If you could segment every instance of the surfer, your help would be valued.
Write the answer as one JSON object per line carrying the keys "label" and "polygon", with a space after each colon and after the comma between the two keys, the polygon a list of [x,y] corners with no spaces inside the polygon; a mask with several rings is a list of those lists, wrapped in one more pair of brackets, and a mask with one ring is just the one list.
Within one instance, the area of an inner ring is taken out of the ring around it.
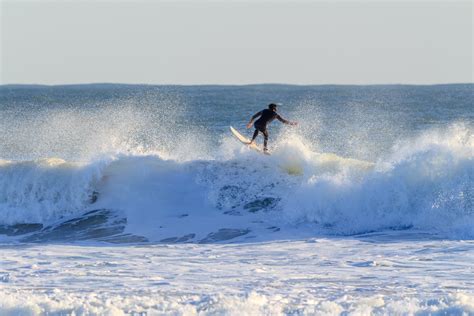
{"label": "surfer", "polygon": [[255,130],[252,139],[249,144],[250,145],[254,143],[255,139],[258,135],[260,131],[264,136],[264,152],[268,151],[267,147],[268,139],[269,135],[267,129],[267,125],[276,118],[281,122],[285,124],[292,125],[297,125],[297,122],[293,122],[283,119],[277,112],[277,104],[272,103],[268,105],[268,109],[265,109],[253,115],[248,124],[247,123],[247,128],[251,128],[254,120],[259,117],[254,124]]}

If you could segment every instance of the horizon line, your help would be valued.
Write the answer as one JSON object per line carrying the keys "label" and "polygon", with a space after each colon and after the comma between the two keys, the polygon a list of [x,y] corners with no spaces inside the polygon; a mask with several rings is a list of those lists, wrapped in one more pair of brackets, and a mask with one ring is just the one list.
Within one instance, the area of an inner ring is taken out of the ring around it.
{"label": "horizon line", "polygon": [[456,82],[434,83],[364,83],[360,84],[358,83],[318,83],[320,84],[312,83],[281,83],[277,82],[259,83],[199,83],[184,84],[180,83],[134,83],[112,82],[94,82],[72,83],[58,83],[54,84],[36,83],[5,83],[7,84],[0,83],[0,87],[17,86],[55,87],[64,86],[75,86],[98,85],[146,86],[206,86],[256,86],[269,85],[292,86],[370,86],[429,86],[452,85],[474,85],[474,81],[472,82]]}

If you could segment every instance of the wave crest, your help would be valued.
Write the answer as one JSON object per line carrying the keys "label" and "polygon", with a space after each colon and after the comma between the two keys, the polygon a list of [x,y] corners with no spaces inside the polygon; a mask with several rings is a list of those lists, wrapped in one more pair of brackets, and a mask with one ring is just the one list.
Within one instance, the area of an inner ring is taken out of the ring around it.
{"label": "wave crest", "polygon": [[127,218],[126,231],[153,240],[185,240],[208,240],[234,231],[239,238],[267,238],[283,231],[298,231],[303,225],[309,234],[356,234],[381,230],[414,228],[453,237],[474,238],[474,138],[471,130],[467,125],[457,124],[444,131],[430,131],[416,138],[399,143],[394,147],[391,155],[374,163],[341,157],[328,153],[318,153],[306,145],[303,138],[289,136],[281,140],[270,157],[257,154],[238,144],[225,141],[215,159],[201,160],[168,160],[156,155],[123,154],[82,164],[53,159],[20,162],[0,161],[0,225],[11,225],[21,223],[48,223],[77,216],[95,209],[121,210]]}

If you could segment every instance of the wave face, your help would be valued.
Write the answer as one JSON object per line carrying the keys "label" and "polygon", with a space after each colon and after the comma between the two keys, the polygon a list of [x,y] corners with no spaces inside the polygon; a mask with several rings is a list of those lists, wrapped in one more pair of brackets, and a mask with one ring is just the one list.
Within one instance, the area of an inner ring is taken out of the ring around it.
{"label": "wave face", "polygon": [[[459,86],[424,87],[275,87],[271,86],[178,88],[172,87],[100,86],[41,88],[0,88],[1,98],[7,101],[0,122],[4,131],[0,167],[0,234],[6,240],[49,241],[100,240],[110,242],[234,242],[298,238],[317,235],[351,235],[390,230],[417,230],[449,238],[474,239],[474,137],[471,112],[467,100],[473,85]],[[271,126],[271,156],[261,155],[242,146],[226,131],[229,124],[240,126],[265,103],[261,100],[253,100],[261,105],[242,106],[242,113],[224,104],[236,94],[246,101],[269,95],[288,100],[282,110],[284,116],[301,122],[298,129]],[[93,96],[85,97],[75,89],[87,91]]]}
{"label": "wave face", "polygon": [[395,147],[392,155],[385,160],[378,161],[370,171],[354,176],[351,170],[320,176],[312,175],[296,190],[285,206],[292,218],[321,223],[325,227],[343,234],[355,234],[367,231],[377,231],[383,229],[417,228],[453,236],[472,238],[474,219],[474,141],[472,130],[461,126],[453,126],[446,130],[427,133],[418,138]]}
{"label": "wave face", "polygon": [[3,224],[46,222],[65,216],[72,215],[85,209],[94,198],[94,189],[101,176],[100,168],[97,164],[87,165],[81,165],[67,162],[61,159],[42,159],[35,161],[23,161],[19,162],[7,161],[0,162],[0,180],[1,222]]}

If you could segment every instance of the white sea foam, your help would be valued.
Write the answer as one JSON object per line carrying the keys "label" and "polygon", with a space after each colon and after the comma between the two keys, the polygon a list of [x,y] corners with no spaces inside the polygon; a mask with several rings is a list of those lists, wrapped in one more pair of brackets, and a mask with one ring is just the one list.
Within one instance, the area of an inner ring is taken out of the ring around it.
{"label": "white sea foam", "polygon": [[403,241],[410,234],[389,232],[382,237],[369,234],[359,239],[345,238],[318,238],[305,241],[275,241],[266,243],[211,245],[182,244],[178,245],[150,245],[117,247],[102,245],[62,245],[38,244],[27,247],[3,247],[0,274],[0,315],[117,315],[146,313],[150,315],[302,315],[469,315],[474,313],[474,299],[472,274],[473,246],[472,242],[430,240],[413,234],[417,242]]}
{"label": "white sea foam", "polygon": [[395,228],[414,227],[449,234],[453,233],[469,238],[473,237],[474,218],[473,214],[474,200],[474,137],[471,131],[463,125],[457,125],[444,132],[436,131],[428,132],[415,139],[399,144],[388,158],[379,161],[361,177],[348,170],[320,175],[312,174],[303,181],[301,185],[286,202],[285,209],[289,217],[295,220],[302,219],[318,222],[336,232],[347,234],[386,228]]}
{"label": "white sea foam", "polygon": [[21,162],[5,161],[0,161],[0,224],[31,223],[45,223],[59,218],[83,213],[93,198],[95,188],[100,180],[104,163],[100,162],[88,164],[69,163],[59,158],[50,158],[33,161],[25,161]]}
{"label": "white sea foam", "polygon": [[[260,155],[234,142],[225,141],[214,159],[201,160],[169,159],[157,154],[117,154],[82,164],[53,159],[25,162],[3,162],[0,166],[0,188],[1,212],[0,223],[5,224],[40,222],[46,223],[96,208],[126,211],[129,231],[153,239],[202,231],[203,236],[220,228],[236,228],[258,230],[253,223],[257,221],[281,227],[293,228],[302,223],[314,224],[315,233],[350,234],[389,229],[403,229],[412,227],[446,235],[470,238],[474,235],[473,195],[474,159],[474,142],[471,130],[464,125],[455,125],[444,131],[430,131],[416,138],[402,142],[393,148],[393,153],[375,163],[340,157],[333,154],[316,152],[308,146],[301,137],[285,138],[278,144],[271,157]],[[97,203],[91,204],[91,197],[97,192],[99,196]],[[240,213],[238,217],[227,214]]]}
{"label": "white sea foam", "polygon": [[259,294],[254,292],[244,295],[223,296],[218,294],[210,296],[204,295],[185,295],[174,297],[166,295],[152,294],[144,296],[132,295],[123,296],[118,294],[70,294],[57,289],[54,293],[38,294],[22,291],[15,293],[0,293],[1,306],[0,313],[5,316],[22,315],[105,315],[116,316],[127,315],[132,312],[150,315],[241,315],[245,316],[260,315],[288,315],[292,311],[301,315],[338,315],[342,314],[355,315],[444,315],[448,314],[457,315],[469,315],[474,312],[474,296],[464,293],[452,294],[429,300],[417,298],[400,299],[395,301],[380,295],[357,300],[353,297],[347,296],[343,299],[355,301],[351,303],[345,303],[340,300],[334,301],[318,299],[309,299],[301,302],[284,299],[279,295],[273,296]]}

